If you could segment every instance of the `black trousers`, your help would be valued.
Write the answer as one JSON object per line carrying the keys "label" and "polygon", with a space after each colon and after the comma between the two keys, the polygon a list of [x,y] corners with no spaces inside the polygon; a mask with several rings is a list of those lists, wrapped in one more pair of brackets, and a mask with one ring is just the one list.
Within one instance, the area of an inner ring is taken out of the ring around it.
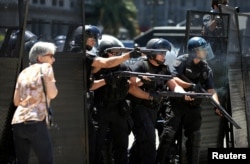
{"label": "black trousers", "polygon": [[188,163],[193,164],[199,164],[200,143],[201,137],[200,130],[202,121],[201,114],[201,107],[199,106],[193,106],[183,102],[177,101],[171,101],[171,103],[172,109],[174,113],[174,117],[168,122],[167,126],[164,127],[163,133],[160,139],[160,142],[158,150],[158,162],[161,164],[165,163],[165,160],[167,156],[168,150],[174,139],[175,135],[175,134],[179,129],[183,127],[185,137],[187,137],[186,146],[187,157]]}
{"label": "black trousers", "polygon": [[133,108],[131,116],[134,122],[134,128],[132,129],[133,135],[134,133],[135,140],[129,153],[129,163],[132,164],[154,164],[156,160],[156,142],[155,127],[157,116],[157,109],[153,109],[145,106],[141,104],[138,104]]}
{"label": "black trousers", "polygon": [[113,103],[104,103],[104,104],[103,108],[98,107],[98,126],[96,140],[96,164],[101,164],[102,162],[102,151],[107,138],[107,132],[109,132],[110,137],[108,138],[112,140],[112,149],[114,161],[115,164],[127,164],[128,162],[128,137],[129,133],[128,122],[127,117],[122,116],[120,113],[120,107],[121,109],[120,103],[116,102],[111,102]]}
{"label": "black trousers", "polygon": [[52,146],[51,140],[47,127],[45,120],[41,122],[32,122],[16,124],[13,125],[13,134],[16,152],[17,159],[17,163],[20,164],[28,164],[30,155],[31,147],[34,151],[37,157],[40,164],[51,164],[53,163],[53,159]]}

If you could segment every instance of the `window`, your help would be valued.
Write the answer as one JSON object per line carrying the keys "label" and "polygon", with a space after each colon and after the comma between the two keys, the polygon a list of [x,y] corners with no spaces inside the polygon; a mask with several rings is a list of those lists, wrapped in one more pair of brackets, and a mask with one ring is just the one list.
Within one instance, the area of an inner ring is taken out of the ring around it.
{"label": "window", "polygon": [[40,4],[45,4],[45,0],[40,0]]}
{"label": "window", "polygon": [[64,0],[59,0],[59,6],[63,7],[64,5]]}
{"label": "window", "polygon": [[52,0],[52,6],[57,6],[57,0]]}
{"label": "window", "polygon": [[74,1],[71,1],[70,3],[70,7],[73,8],[75,7],[75,5]]}

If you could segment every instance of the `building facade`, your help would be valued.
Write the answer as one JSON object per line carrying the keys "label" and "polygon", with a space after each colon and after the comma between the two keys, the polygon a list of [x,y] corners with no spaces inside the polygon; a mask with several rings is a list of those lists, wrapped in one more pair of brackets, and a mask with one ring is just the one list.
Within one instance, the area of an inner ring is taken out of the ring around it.
{"label": "building facade", "polygon": [[[146,0],[134,0],[134,3],[137,9],[137,18],[139,23],[140,29],[142,32],[146,31],[152,27],[159,26],[174,26],[179,23],[181,25],[185,25],[186,14],[187,10],[194,10],[209,11],[211,8],[211,0]],[[37,23],[29,25],[28,26],[33,32],[42,35],[47,39],[50,39],[56,36],[51,36],[51,34],[56,35],[66,34],[66,29],[56,25],[57,24],[62,24],[66,23],[75,22],[79,19],[79,15],[76,15],[76,10],[79,10],[80,0],[29,0],[30,3],[29,16],[28,20],[35,22],[46,22],[41,24]],[[85,17],[89,17],[87,20],[96,19],[96,14],[94,10],[93,5],[97,0],[84,0],[85,8]],[[248,12],[250,5],[250,1],[240,0],[229,0],[229,6],[239,6],[241,12]],[[6,2],[5,0],[0,0],[0,4]],[[8,3],[15,2],[15,0],[9,0]],[[11,16],[11,10],[6,14]],[[244,7],[241,2],[241,1],[244,2]],[[91,22],[86,22],[87,25]],[[48,26],[49,23],[52,26]],[[0,13],[3,11],[1,9]],[[0,6],[4,7],[3,5]]]}

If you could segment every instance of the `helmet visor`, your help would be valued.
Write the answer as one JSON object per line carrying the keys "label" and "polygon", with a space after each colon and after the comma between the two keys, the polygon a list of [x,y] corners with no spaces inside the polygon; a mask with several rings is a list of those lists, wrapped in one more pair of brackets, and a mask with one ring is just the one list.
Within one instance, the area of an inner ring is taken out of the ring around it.
{"label": "helmet visor", "polygon": [[214,54],[210,45],[210,43],[206,44],[206,45],[201,47],[195,48],[196,52],[196,57],[201,59],[202,60],[210,60],[214,58]]}

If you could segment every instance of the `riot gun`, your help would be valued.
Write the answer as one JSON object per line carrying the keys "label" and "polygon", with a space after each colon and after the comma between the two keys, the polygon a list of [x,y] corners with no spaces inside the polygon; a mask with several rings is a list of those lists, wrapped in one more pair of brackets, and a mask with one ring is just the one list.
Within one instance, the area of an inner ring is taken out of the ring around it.
{"label": "riot gun", "polygon": [[184,98],[185,96],[189,96],[193,98],[207,98],[212,97],[212,94],[210,93],[200,93],[190,92],[182,93],[178,92],[166,91],[162,91],[158,93],[160,94],[158,95],[161,95],[163,97],[175,97]]}
{"label": "riot gun", "polygon": [[[163,49],[150,49],[142,48],[138,47],[138,51],[144,54],[166,54],[167,50]],[[124,53],[129,52],[134,50],[134,48],[122,47],[111,47],[113,48],[109,48],[105,49],[105,52],[116,53]]]}
{"label": "riot gun", "polygon": [[142,73],[138,72],[124,71],[117,71],[113,73],[114,76],[119,77],[134,77],[143,78],[145,77],[151,80],[168,80],[173,78],[173,76],[171,75],[154,74],[150,73]]}
{"label": "riot gun", "polygon": [[159,92],[159,94],[163,97],[175,97],[184,98],[185,94],[187,96],[189,96],[193,98],[204,98],[208,99],[211,104],[215,107],[218,108],[225,118],[231,123],[238,129],[242,129],[241,128],[235,121],[220,104],[219,104],[212,98],[212,94],[211,93],[207,93],[202,87],[201,89],[203,93],[197,93],[193,92],[181,93],[176,92],[166,91]]}
{"label": "riot gun", "polygon": [[[227,120],[234,125],[237,129],[241,129],[241,128],[233,119],[222,106],[215,101],[212,97],[207,97],[211,104],[215,107],[220,110],[220,111]],[[207,93],[207,91],[205,89],[201,88],[200,88],[202,92]]]}

